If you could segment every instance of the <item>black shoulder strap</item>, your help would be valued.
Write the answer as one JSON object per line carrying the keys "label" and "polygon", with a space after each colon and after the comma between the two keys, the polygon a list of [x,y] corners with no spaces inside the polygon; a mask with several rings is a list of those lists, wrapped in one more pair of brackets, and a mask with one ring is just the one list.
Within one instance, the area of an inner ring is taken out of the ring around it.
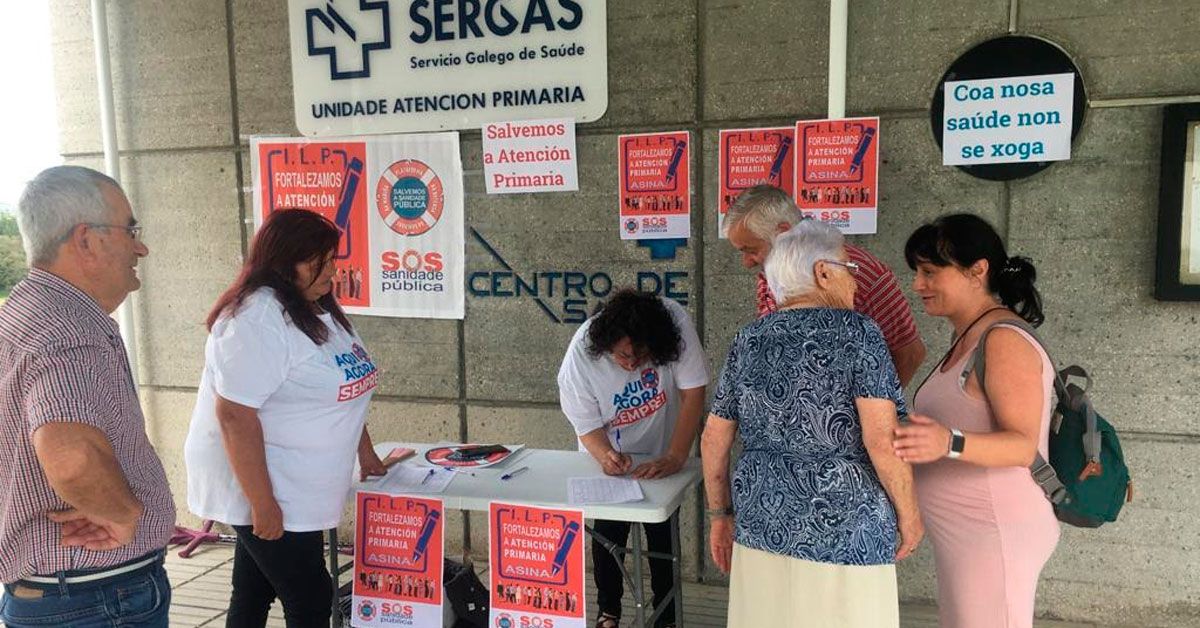
{"label": "black shoulder strap", "polygon": [[[1100,433],[1096,425],[1096,415],[1086,395],[1091,386],[1090,376],[1079,366],[1070,366],[1060,372],[1055,372],[1054,382],[1055,392],[1060,402],[1074,409],[1084,409],[1087,423],[1083,443],[1085,454],[1090,461],[1099,461]],[[1007,326],[1026,331],[1046,354],[1053,369],[1055,363],[1044,343],[1029,324],[1022,320],[1004,320],[990,324],[981,334],[972,359],[967,361],[967,365],[961,376],[964,381],[971,371],[975,371],[981,389],[985,394],[986,338],[991,330],[1000,326]],[[1066,497],[1066,490],[1051,465],[1037,452],[1030,468],[1031,474],[1053,504],[1060,504]],[[1085,381],[1085,388],[1080,392],[1078,388],[1068,389],[1064,378],[1071,376],[1082,377]]]}

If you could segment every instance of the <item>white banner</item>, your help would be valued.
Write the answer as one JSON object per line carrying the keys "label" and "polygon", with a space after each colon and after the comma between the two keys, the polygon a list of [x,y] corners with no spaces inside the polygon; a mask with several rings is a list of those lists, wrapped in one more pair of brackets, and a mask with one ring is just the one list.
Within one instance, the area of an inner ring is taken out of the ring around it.
{"label": "white banner", "polygon": [[484,124],[482,128],[482,154],[487,194],[574,191],[578,190],[577,158],[574,120],[567,118]]}
{"label": "white banner", "polygon": [[336,222],[343,235],[336,255],[335,295],[347,313],[397,317],[459,319],[464,317],[464,199],[458,133],[384,136],[368,138],[333,138],[318,141],[302,138],[255,138],[251,139],[254,211],[256,229],[270,211],[291,208],[312,210]]}
{"label": "white banner", "polygon": [[477,128],[486,122],[521,119],[567,117],[586,123],[600,118],[606,112],[608,93],[606,0],[364,0],[340,2],[329,0],[289,0],[289,26],[296,126],[307,136],[366,134]]}
{"label": "white banner", "polygon": [[1044,162],[1070,159],[1074,95],[1074,73],[945,82],[944,86],[943,165],[973,165],[1021,162]]}

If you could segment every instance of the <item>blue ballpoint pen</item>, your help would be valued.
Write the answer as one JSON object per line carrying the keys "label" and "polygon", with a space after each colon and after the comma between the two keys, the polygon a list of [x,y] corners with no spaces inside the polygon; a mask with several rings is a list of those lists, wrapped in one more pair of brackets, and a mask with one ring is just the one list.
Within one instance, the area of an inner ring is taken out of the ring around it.
{"label": "blue ballpoint pen", "polygon": [[525,471],[526,471],[530,468],[527,466],[522,467],[508,473],[502,475],[499,479],[506,481]]}
{"label": "blue ballpoint pen", "polygon": [[435,469],[429,469],[428,473],[426,475],[419,484],[423,485],[434,475],[435,471]]}

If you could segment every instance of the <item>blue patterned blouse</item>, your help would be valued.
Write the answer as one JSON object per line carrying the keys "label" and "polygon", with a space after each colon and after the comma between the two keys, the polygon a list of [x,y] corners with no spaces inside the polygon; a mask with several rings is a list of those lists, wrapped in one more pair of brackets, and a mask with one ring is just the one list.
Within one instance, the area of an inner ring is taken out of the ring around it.
{"label": "blue patterned blouse", "polygon": [[864,315],[848,310],[820,308],[787,309],[761,318],[738,331],[729,353],[718,385],[711,413],[737,422],[743,447],[732,482],[736,542],[746,547],[811,561],[848,565],[893,564],[896,547],[896,514],[877,476],[864,445],[855,398],[880,398],[894,401],[901,415],[907,414],[902,390],[891,358],[877,324]]}

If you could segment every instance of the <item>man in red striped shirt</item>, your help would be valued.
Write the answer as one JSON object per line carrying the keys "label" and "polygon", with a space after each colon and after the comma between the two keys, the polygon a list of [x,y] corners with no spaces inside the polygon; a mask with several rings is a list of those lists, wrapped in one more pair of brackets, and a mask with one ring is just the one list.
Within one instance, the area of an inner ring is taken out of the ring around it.
{"label": "man in red striped shirt", "polygon": [[[856,282],[855,309],[873,319],[880,327],[891,354],[902,385],[907,385],[924,359],[927,352],[917,330],[910,306],[901,291],[893,271],[878,259],[860,248],[847,244],[845,248],[851,262],[855,263],[854,275]],[[760,268],[771,249],[774,238],[805,218],[788,193],[769,185],[758,185],[743,192],[732,204],[723,224],[729,241],[741,254],[743,266],[749,269],[759,269],[757,280],[757,309],[760,317],[776,311],[776,304]]]}
{"label": "man in red striped shirt", "polygon": [[77,166],[60,166],[41,172],[27,187],[18,206],[18,220],[30,270],[0,309],[0,501],[0,578],[6,591],[0,618],[8,627],[63,625],[167,627],[170,594],[162,557],[176,518],[174,504],[162,464],[149,441],[122,339],[110,314],[140,283],[134,267],[148,252],[128,201],[115,181],[95,171]]}

